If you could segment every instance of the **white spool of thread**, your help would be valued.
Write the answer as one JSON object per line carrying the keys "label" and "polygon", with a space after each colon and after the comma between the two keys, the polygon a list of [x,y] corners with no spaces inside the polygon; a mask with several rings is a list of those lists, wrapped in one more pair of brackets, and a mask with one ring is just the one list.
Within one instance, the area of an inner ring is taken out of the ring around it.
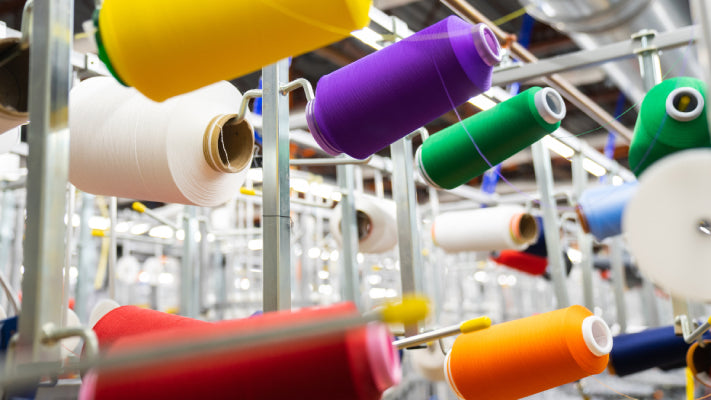
{"label": "white spool of thread", "polygon": [[423,377],[432,382],[442,382],[446,380],[444,365],[446,357],[442,351],[438,341],[434,341],[425,349],[417,349],[409,350],[408,352],[411,356],[412,362],[415,368]]}
{"label": "white spool of thread", "polygon": [[[355,195],[355,203],[359,243],[359,251],[365,253],[381,253],[392,249],[397,243],[397,232],[396,209],[394,201],[379,198],[367,195]],[[330,229],[334,238],[340,246],[342,242],[341,228],[340,228],[342,212],[340,204],[332,210],[334,213],[330,221]]]}
{"label": "white spool of thread", "polygon": [[136,199],[208,206],[217,206],[235,196],[245,179],[252,155],[254,138],[251,125],[245,121],[235,121],[234,117],[242,97],[238,90],[228,82],[219,82],[201,89],[157,103],[146,98],[134,89],[123,87],[112,78],[87,79],[72,90],[70,100],[70,115],[71,143],[69,176],[71,182],[81,190],[91,193]]}
{"label": "white spool of thread", "polygon": [[530,214],[526,213],[523,207],[517,206],[499,206],[497,207],[444,213],[436,217],[431,230],[433,242],[438,246],[449,252],[472,251],[486,251],[510,249],[523,250],[538,239],[538,226],[535,218]]}
{"label": "white spool of thread", "polygon": [[623,216],[623,228],[630,251],[635,257],[642,272],[654,282],[678,297],[707,302],[711,300],[709,285],[711,278],[711,205],[711,149],[692,149],[672,154],[656,162],[648,168],[640,178],[639,188],[626,207]]}
{"label": "white spool of thread", "polygon": [[119,303],[111,299],[103,299],[96,303],[92,310],[90,314],[88,326],[93,328],[99,320],[100,320],[107,314],[116,308],[120,307]]}
{"label": "white spool of thread", "polygon": [[28,122],[29,49],[26,48],[21,50],[19,55],[14,55],[14,48],[20,45],[20,38],[6,38],[0,40],[0,54],[9,54],[9,57],[14,57],[6,63],[4,59],[0,58],[0,62],[5,64],[0,68],[0,133],[7,132],[0,136],[10,133],[9,131]]}

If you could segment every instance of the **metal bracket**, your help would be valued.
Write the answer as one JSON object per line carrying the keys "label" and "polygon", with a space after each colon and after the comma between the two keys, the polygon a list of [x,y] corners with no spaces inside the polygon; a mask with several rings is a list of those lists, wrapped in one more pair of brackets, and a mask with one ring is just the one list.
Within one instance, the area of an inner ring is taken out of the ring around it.
{"label": "metal bracket", "polygon": [[640,67],[640,74],[644,84],[645,90],[648,91],[662,80],[662,74],[660,60],[660,50],[655,46],[651,44],[658,33],[654,30],[644,29],[630,36],[632,40],[639,43],[641,47],[632,51],[638,56]]}
{"label": "metal bracket", "polygon": [[182,229],[177,223],[173,222],[162,216],[154,212],[150,209],[146,207],[143,203],[139,202],[133,202],[132,205],[132,209],[137,212],[145,215],[155,220],[156,221],[168,226],[172,228],[176,231]]}
{"label": "metal bracket", "polygon": [[235,118],[237,121],[241,121],[245,118],[249,101],[256,98],[262,97],[263,93],[262,89],[252,89],[247,91],[243,94],[242,99],[240,103],[238,114]]}
{"label": "metal bracket", "polygon": [[463,322],[459,324],[441,328],[415,335],[404,338],[393,342],[393,346],[399,349],[409,348],[415,346],[420,345],[454,335],[463,334],[485,329],[491,326],[491,320],[488,316],[483,316]]}
{"label": "metal bracket", "polygon": [[639,41],[641,46],[640,48],[632,50],[634,54],[643,54],[647,52],[656,52],[660,50],[651,44],[653,40],[658,33],[656,30],[644,29],[632,34],[630,38],[634,41]]}
{"label": "metal bracket", "polygon": [[33,6],[34,0],[27,0],[24,6],[22,14],[21,25],[21,34],[22,32],[21,41],[22,45],[29,47],[30,39],[30,35],[32,22]]}
{"label": "metal bracket", "polygon": [[311,101],[315,98],[313,88],[310,82],[304,78],[299,78],[286,84],[280,86],[279,91],[280,94],[285,96],[294,90],[299,88],[303,88],[307,101]]}
{"label": "metal bracket", "polygon": [[373,154],[367,158],[362,160],[349,157],[341,157],[343,156],[335,157],[318,158],[296,159],[291,159],[289,163],[290,165],[301,166],[317,166],[340,165],[347,165],[351,164],[356,165],[366,165],[373,159]]}
{"label": "metal bracket", "polygon": [[[705,332],[711,328],[711,318],[699,326],[692,330],[692,323],[686,314],[676,316],[675,323],[681,326],[682,330],[683,337],[685,342],[689,344],[701,338]],[[699,345],[703,347],[703,341],[699,341]]]}
{"label": "metal bracket", "polygon": [[[333,165],[364,164],[368,164],[373,156],[371,156],[363,160],[347,157],[318,158],[304,159],[294,159],[289,161],[289,165],[302,166],[322,166]],[[314,97],[315,97],[313,87],[309,81],[304,78],[299,78],[295,80],[280,86],[279,91],[280,94],[285,96],[296,89],[303,88],[307,101],[313,101]]]}
{"label": "metal bracket", "polygon": [[[42,329],[42,334],[41,343],[48,346],[53,346],[60,340],[72,337],[81,337],[84,341],[84,352],[85,361],[88,362],[98,359],[99,353],[98,339],[95,332],[91,328],[73,327],[60,328],[52,323],[47,323]],[[15,333],[9,340],[5,358],[6,372],[12,370],[15,359],[15,353],[19,339],[19,333]]]}
{"label": "metal bracket", "polygon": [[54,345],[60,340],[72,337],[81,337],[84,341],[84,350],[85,354],[88,359],[93,359],[97,358],[99,353],[98,344],[98,339],[93,329],[80,327],[70,327],[60,328],[51,323],[47,323],[43,328],[43,334],[42,343],[46,345]]}

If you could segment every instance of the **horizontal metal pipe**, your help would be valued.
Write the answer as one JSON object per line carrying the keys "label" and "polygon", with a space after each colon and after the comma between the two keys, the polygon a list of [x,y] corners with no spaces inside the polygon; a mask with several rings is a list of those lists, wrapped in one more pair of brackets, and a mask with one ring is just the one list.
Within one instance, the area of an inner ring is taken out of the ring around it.
{"label": "horizontal metal pipe", "polygon": [[394,341],[393,344],[397,349],[403,349],[419,345],[443,338],[459,334],[460,332],[460,325],[454,325],[442,328]]}
{"label": "horizontal metal pipe", "polygon": [[[588,67],[607,62],[637,57],[638,44],[631,40],[626,40],[592,49],[574,52],[526,64],[521,64],[517,67],[495,70],[492,79],[492,86],[496,86],[525,81],[535,78],[579,68]],[[669,32],[657,34],[654,39],[654,47],[658,50],[665,50],[683,46],[696,42],[699,30],[698,26],[688,26]]]}

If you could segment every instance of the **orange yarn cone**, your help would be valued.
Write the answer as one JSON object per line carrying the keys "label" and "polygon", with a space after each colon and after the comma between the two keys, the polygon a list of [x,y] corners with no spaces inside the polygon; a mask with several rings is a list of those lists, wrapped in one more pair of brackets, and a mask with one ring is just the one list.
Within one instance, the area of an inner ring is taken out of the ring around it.
{"label": "orange yarn cone", "polygon": [[445,369],[449,385],[459,397],[466,400],[481,399],[493,400],[518,399],[604,371],[607,365],[612,344],[612,336],[606,323],[584,307],[576,305],[567,308],[495,325],[487,329],[458,336],[445,362]]}

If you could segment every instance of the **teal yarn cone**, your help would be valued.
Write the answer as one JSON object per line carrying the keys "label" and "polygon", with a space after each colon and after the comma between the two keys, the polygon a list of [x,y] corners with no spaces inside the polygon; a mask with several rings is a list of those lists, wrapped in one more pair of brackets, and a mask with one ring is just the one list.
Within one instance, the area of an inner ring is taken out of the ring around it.
{"label": "teal yarn cone", "polygon": [[487,110],[478,113],[429,137],[417,150],[416,163],[423,178],[430,184],[438,188],[453,189],[484,173],[492,165],[496,165],[560,127],[560,121],[565,115],[565,104],[559,93],[551,88],[533,87]]}
{"label": "teal yarn cone", "polygon": [[646,95],[641,105],[640,112],[634,130],[634,134],[628,154],[630,167],[636,176],[640,176],[646,168],[661,158],[678,151],[694,148],[705,147],[711,147],[705,108],[706,89],[704,82],[698,79],[687,77],[678,77],[663,81],[651,89]]}

